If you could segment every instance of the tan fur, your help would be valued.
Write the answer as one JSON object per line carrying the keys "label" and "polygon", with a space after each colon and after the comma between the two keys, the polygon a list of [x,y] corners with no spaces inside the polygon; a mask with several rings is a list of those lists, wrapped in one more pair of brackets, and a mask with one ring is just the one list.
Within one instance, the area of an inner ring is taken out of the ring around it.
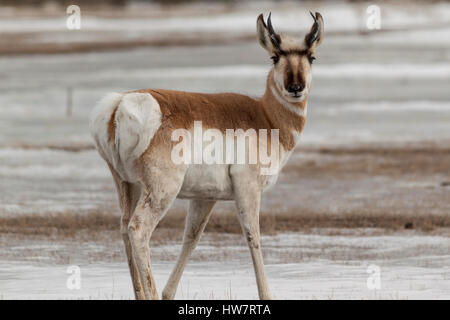
{"label": "tan fur", "polygon": [[[295,147],[293,132],[301,133],[304,127],[305,119],[289,111],[276,101],[269,87],[273,83],[271,71],[268,76],[266,92],[262,98],[258,100],[240,94],[230,93],[207,94],[157,89],[149,89],[134,91],[144,93],[150,93],[159,103],[163,117],[161,126],[150,144],[149,149],[160,143],[170,144],[170,134],[162,133],[181,128],[190,129],[195,121],[202,121],[203,126],[207,128],[215,128],[225,132],[226,129],[241,129],[246,130],[252,128],[258,132],[259,129],[267,129],[269,135],[271,129],[280,129],[280,143],[287,152]],[[297,104],[298,108],[305,109],[307,99]]]}
{"label": "tan fur", "polygon": [[[163,299],[172,299],[185,266],[209,218],[212,208],[217,200],[235,200],[238,218],[249,247],[252,259],[260,299],[270,299],[271,295],[265,273],[260,241],[259,218],[261,195],[264,190],[275,183],[279,172],[291,154],[305,125],[306,107],[311,81],[311,59],[315,49],[323,38],[323,21],[320,13],[315,13],[313,28],[303,41],[275,35],[269,19],[266,25],[261,14],[257,21],[257,30],[259,42],[270,55],[275,54],[275,65],[268,74],[265,94],[258,100],[244,95],[232,93],[205,94],[158,89],[145,89],[121,94],[112,94],[103,100],[93,112],[91,130],[100,153],[107,162],[115,180],[123,215],[121,230],[125,243],[136,299],[157,299],[158,295],[151,267],[149,241],[154,230],[178,196],[190,199],[190,207],[186,221],[182,250],[162,295]],[[251,164],[176,164],[171,158],[171,152],[178,141],[171,141],[173,131],[179,129],[193,130],[195,121],[200,121],[205,129],[217,129],[226,134],[226,129],[245,130],[253,129],[258,135],[261,129],[266,129],[269,138],[275,129],[279,130],[280,159],[275,160],[282,162],[274,174],[265,175],[259,170],[263,163]],[[130,151],[136,153],[129,158]],[[122,99],[121,105],[116,105]]]}

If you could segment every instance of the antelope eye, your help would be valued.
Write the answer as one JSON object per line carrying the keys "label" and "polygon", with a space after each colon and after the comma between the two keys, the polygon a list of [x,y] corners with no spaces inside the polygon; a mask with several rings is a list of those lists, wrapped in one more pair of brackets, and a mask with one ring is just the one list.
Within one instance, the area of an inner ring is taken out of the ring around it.
{"label": "antelope eye", "polygon": [[277,55],[275,55],[270,58],[272,59],[274,64],[276,64],[279,60],[279,56]]}
{"label": "antelope eye", "polygon": [[312,56],[309,56],[308,59],[311,65],[312,63],[313,65],[313,61],[317,59],[316,58]]}

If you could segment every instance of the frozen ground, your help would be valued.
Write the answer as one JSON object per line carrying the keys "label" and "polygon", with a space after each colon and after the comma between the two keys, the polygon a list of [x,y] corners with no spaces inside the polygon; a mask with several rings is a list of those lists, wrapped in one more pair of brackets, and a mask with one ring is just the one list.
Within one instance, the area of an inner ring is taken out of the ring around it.
{"label": "frozen ground", "polygon": [[[370,235],[370,230],[362,231],[365,236],[355,235],[353,231],[346,236],[332,236],[301,234],[288,234],[263,238],[268,279],[275,298],[282,299],[450,299],[450,248],[444,244],[448,239],[437,236],[425,236],[410,232],[388,235]],[[117,259],[100,258],[88,263],[86,257],[79,255],[67,263],[52,264],[48,259],[49,253],[56,251],[66,252],[75,251],[77,244],[61,242],[57,248],[54,244],[35,242],[34,247],[13,245],[7,251],[37,250],[41,251],[27,261],[1,260],[0,265],[0,297],[4,299],[133,299],[133,293],[125,258],[121,254]],[[183,276],[176,298],[193,299],[257,299],[257,293],[250,256],[243,240],[232,237],[219,245],[208,234],[196,250]],[[159,294],[167,280],[180,246],[169,244],[155,247],[152,251],[154,262],[153,267]],[[69,275],[66,268],[78,265],[81,271],[81,290],[69,290],[66,285]],[[373,264],[380,268],[381,289],[368,288],[367,282],[370,275],[367,270]],[[84,246],[102,256],[106,251],[119,250],[120,242]]]}
{"label": "frozen ground", "polygon": [[[358,33],[364,22],[357,14],[366,7],[344,8],[333,5],[317,8],[326,18],[327,34],[313,69],[314,83],[308,107],[308,120],[302,143],[291,159],[277,186],[265,195],[263,212],[297,212],[341,214],[348,212],[424,216],[450,214],[449,168],[450,126],[450,58],[448,3],[431,6],[387,11],[382,32]],[[264,51],[253,41],[223,45],[182,47],[156,47],[117,51],[54,55],[0,56],[0,217],[53,213],[86,213],[90,210],[118,213],[113,183],[104,164],[92,147],[87,124],[89,111],[105,92],[152,87],[211,92],[234,91],[257,96],[263,94],[265,77],[271,63]],[[310,229],[308,233],[286,234],[265,237],[264,244],[269,280],[275,297],[286,299],[345,298],[433,299],[450,297],[450,243],[448,231],[424,233],[415,230],[395,233],[379,230],[375,233],[320,234],[324,231]],[[132,298],[131,286],[120,240],[100,242],[34,240],[5,233],[0,236],[0,298]],[[256,290],[248,253],[244,243],[231,236],[222,242],[208,235],[188,267],[177,298],[256,298]],[[200,31],[213,24],[215,35],[232,26],[238,34],[253,33],[255,13],[262,10],[249,6],[239,16],[232,10],[229,16],[220,10],[208,19],[189,16],[175,19],[169,13],[157,23],[131,16],[121,24],[113,24],[108,16],[95,19],[87,17],[84,36],[89,34],[94,42],[99,40],[97,32],[115,32],[123,27],[129,36],[139,38],[139,30],[172,32],[181,23],[187,24],[186,30]],[[6,38],[15,32],[37,32],[28,39],[37,48],[45,45],[45,36],[51,42],[65,42],[65,34],[54,40],[61,18],[29,18],[21,20],[2,19],[0,25]],[[180,245],[159,243],[154,248],[155,273],[160,292],[174,261]],[[292,7],[272,8],[274,25],[286,30],[297,24],[296,15],[301,11],[306,19],[298,25],[303,31],[311,24],[303,6],[291,11]],[[82,290],[70,291],[65,287],[67,265],[79,264],[82,271]],[[371,263],[381,267],[382,290],[367,290],[367,269]],[[66,115],[68,87],[73,89],[72,117]],[[215,211],[229,212],[234,205],[224,202]],[[185,203],[177,201],[176,208],[183,208]],[[340,147],[352,150],[341,153]]]}
{"label": "frozen ground", "polygon": [[[138,3],[129,5],[119,13],[115,10],[110,8],[96,9],[88,6],[80,7],[83,15],[82,28],[91,31],[104,31],[109,30],[117,32],[130,31],[138,32],[142,31],[164,33],[172,32],[176,33],[209,32],[254,32],[254,17],[261,13],[274,12],[273,22],[284,23],[278,27],[283,31],[291,31],[296,28],[308,29],[305,25],[299,25],[299,21],[306,20],[309,16],[309,11],[318,11],[327,16],[327,25],[329,29],[338,31],[366,29],[366,9],[371,3],[352,4],[344,1],[337,1],[321,3],[317,1],[305,1],[301,3],[293,1],[243,1],[232,3],[194,3],[175,6],[167,6],[149,3]],[[449,22],[450,5],[444,1],[429,6],[421,2],[407,1],[391,1],[381,5],[383,27],[388,29],[411,28],[445,24]],[[2,7],[0,27],[3,32],[27,31],[31,32],[50,31],[57,31],[66,26],[66,15],[61,13],[61,7],[45,8],[38,10],[20,8]]]}
{"label": "frozen ground", "polygon": [[[88,113],[105,92],[155,87],[208,92],[235,91],[257,96],[263,93],[266,72],[269,68],[269,59],[255,41],[250,43],[219,46],[152,48],[124,51],[62,55],[39,55],[0,58],[0,69],[6,81],[0,82],[0,215],[71,210],[77,212],[98,208],[115,208],[115,196],[111,179],[104,164],[92,147],[88,126]],[[388,148],[411,145],[418,147],[447,148],[450,144],[450,68],[448,43],[426,46],[419,42],[370,45],[370,37],[350,35],[346,36],[330,36],[318,53],[318,60],[313,68],[314,82],[308,106],[308,119],[302,142],[290,164],[297,164],[324,158],[321,153],[305,154],[300,151],[307,146],[313,148],[346,146],[352,148],[381,145]],[[372,190],[381,187],[386,196],[399,186],[404,192],[398,203],[410,203],[410,198],[432,205],[421,198],[437,191],[426,188],[449,180],[448,173],[423,177],[419,185],[413,176],[403,181],[384,173],[378,178],[367,176],[362,180],[330,180],[328,176],[309,178],[299,176],[297,180],[285,184],[282,176],[278,187],[274,190],[268,203],[286,208],[299,208],[297,203],[289,201],[284,190],[298,190],[307,196],[302,200],[309,205],[320,206],[325,210],[331,209],[328,201],[310,201],[311,193],[305,193],[311,184],[323,191],[316,198],[334,199],[335,208],[349,207],[355,204],[337,192],[343,185],[354,192],[374,196]],[[73,108],[71,118],[66,115],[68,87],[73,88]],[[74,149],[80,152],[70,152],[63,148]],[[342,45],[338,39],[345,39]],[[404,187],[415,186],[412,190]]]}
{"label": "frozen ground", "polygon": [[[268,1],[245,1],[224,4],[198,3],[176,6],[164,6],[140,3],[128,6],[119,12],[105,8],[97,9],[81,5],[81,30],[67,30],[65,8],[57,6],[48,6],[41,10],[22,8],[0,7],[0,29],[5,39],[15,39],[10,46],[0,46],[0,52],[52,52],[89,49],[105,47],[118,47],[150,44],[197,43],[216,43],[254,38],[255,20],[260,13],[273,13],[273,20],[278,31],[295,32],[305,32],[310,26],[311,21],[308,11],[320,11],[325,18],[327,34],[336,34],[360,32],[367,32],[366,21],[368,15],[367,10],[372,2],[351,3],[347,2],[289,1],[272,2]],[[422,37],[426,43],[440,44],[450,34],[449,23],[450,5],[446,2],[440,2],[429,5],[423,2],[405,1],[391,1],[380,4],[383,31],[401,31],[405,30],[420,31],[413,34],[394,33],[385,41],[415,41]],[[420,32],[422,28],[433,28],[433,34]]]}
{"label": "frozen ground", "polygon": [[[256,96],[263,94],[265,86],[265,77],[271,61],[255,41],[250,43],[214,46],[153,48],[114,52],[64,55],[41,55],[0,58],[0,69],[5,80],[0,83],[0,146],[47,145],[92,145],[87,126],[88,113],[105,92],[154,87],[207,92],[235,91]],[[424,45],[421,41],[380,44],[371,42],[372,36],[330,36],[317,55],[318,60],[313,69],[313,86],[308,108],[308,122],[303,138],[303,144],[317,144],[430,141],[448,142],[450,138],[450,90],[450,48],[447,43]],[[70,119],[66,115],[68,88],[73,88],[73,114]]]}

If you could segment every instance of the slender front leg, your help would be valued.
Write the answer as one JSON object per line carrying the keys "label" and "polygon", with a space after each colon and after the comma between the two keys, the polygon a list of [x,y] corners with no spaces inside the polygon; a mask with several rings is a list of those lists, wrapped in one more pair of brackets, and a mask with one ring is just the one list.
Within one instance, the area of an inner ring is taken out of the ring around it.
{"label": "slender front leg", "polygon": [[260,200],[261,192],[256,180],[256,178],[243,173],[244,174],[239,174],[233,175],[233,184],[238,215],[241,226],[249,247],[254,267],[259,296],[263,300],[271,299],[271,296],[265,272],[261,248],[259,220]]}
{"label": "slender front leg", "polygon": [[173,299],[175,295],[178,285],[187,262],[196,246],[201,236],[208,221],[213,208],[216,201],[191,200],[189,204],[188,214],[186,218],[185,227],[182,250],[178,258],[175,266],[163,291],[162,298],[165,299]]}

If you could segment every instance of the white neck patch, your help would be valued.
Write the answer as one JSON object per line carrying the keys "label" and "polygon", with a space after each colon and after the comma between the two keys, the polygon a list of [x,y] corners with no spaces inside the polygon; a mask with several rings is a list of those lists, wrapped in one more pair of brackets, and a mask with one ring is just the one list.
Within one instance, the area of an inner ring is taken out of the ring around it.
{"label": "white neck patch", "polygon": [[272,84],[271,86],[271,90],[277,101],[281,104],[287,109],[292,112],[302,117],[305,117],[306,119],[307,109],[306,104],[304,110],[301,108],[290,103],[281,97]]}

